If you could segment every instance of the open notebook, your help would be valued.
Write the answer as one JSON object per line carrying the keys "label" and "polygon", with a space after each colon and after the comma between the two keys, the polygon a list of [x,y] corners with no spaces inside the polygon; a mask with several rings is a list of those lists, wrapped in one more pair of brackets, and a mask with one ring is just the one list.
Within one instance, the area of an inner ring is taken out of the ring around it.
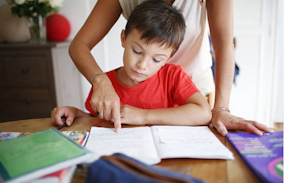
{"label": "open notebook", "polygon": [[216,137],[207,126],[194,127],[182,126],[153,126],[149,127],[122,128],[120,133],[116,133],[113,128],[92,127],[88,140],[85,147],[94,153],[94,159],[98,159],[101,155],[110,155],[119,152],[127,155],[148,164],[158,164],[162,159],[169,158],[189,158],[212,159],[234,159],[232,154]]}

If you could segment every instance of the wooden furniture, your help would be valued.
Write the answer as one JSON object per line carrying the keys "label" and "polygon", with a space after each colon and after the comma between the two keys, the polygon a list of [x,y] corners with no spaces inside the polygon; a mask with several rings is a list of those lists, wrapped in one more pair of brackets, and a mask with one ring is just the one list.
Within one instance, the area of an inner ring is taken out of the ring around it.
{"label": "wooden furniture", "polygon": [[81,82],[80,74],[73,63],[68,53],[69,42],[48,42],[41,44],[17,43],[1,43],[0,48],[0,122],[24,119],[50,117],[50,113],[53,108],[57,106],[71,105],[83,109],[83,99],[77,96],[82,96],[80,84]]}
{"label": "wooden furniture", "polygon": [[213,92],[209,93],[206,97],[205,95],[205,98],[208,103],[210,107],[210,109],[213,109],[215,100],[215,92]]}
{"label": "wooden furniture", "polygon": [[[234,183],[238,182],[245,183],[258,183],[260,182],[255,175],[251,172],[225,137],[221,136],[214,128],[210,128],[216,136],[234,155],[235,160],[218,160],[196,159],[166,159],[161,161],[157,166],[174,171],[190,175],[197,178],[209,183]],[[57,126],[53,125],[50,118],[46,118],[44,119],[37,119],[17,121],[10,122],[0,123],[0,132],[33,132],[47,129],[51,127],[59,128]],[[79,118],[76,118],[72,125],[73,126],[62,128],[62,131],[75,130],[86,130],[90,131],[91,126],[113,127],[113,124],[100,119],[96,117],[83,117]],[[74,175],[72,182],[79,183],[84,182],[84,178],[82,177],[76,172]],[[128,127],[132,127],[134,126],[123,125],[123,128]]]}

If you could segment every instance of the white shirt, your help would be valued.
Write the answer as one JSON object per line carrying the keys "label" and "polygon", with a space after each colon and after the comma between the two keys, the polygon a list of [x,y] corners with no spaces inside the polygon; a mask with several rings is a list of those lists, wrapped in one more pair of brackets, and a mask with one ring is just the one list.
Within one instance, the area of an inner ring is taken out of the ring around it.
{"label": "white shirt", "polygon": [[[206,8],[206,0],[202,6],[199,0],[174,0],[173,6],[181,12],[184,17],[187,26],[184,40],[181,45],[179,49],[175,54],[169,61],[171,63],[175,63],[181,65],[185,71],[189,74],[189,76],[193,77],[202,72],[206,70],[212,66],[212,60],[210,52],[210,47],[208,35],[207,17]],[[124,17],[128,19],[131,13],[135,7],[146,0],[118,0],[122,8]]]}

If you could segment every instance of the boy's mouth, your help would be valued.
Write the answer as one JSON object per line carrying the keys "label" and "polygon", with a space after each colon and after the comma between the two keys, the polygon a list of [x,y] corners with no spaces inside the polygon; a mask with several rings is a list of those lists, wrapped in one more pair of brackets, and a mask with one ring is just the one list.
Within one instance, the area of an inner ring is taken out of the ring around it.
{"label": "boy's mouth", "polygon": [[135,74],[136,75],[140,77],[145,76],[145,75],[141,73],[134,70],[133,71]]}

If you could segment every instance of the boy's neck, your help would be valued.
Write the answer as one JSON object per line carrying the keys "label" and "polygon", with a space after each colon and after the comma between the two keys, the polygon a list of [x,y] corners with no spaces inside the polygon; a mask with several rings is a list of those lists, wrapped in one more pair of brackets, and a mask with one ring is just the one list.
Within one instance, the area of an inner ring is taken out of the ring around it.
{"label": "boy's neck", "polygon": [[141,83],[135,83],[131,82],[131,79],[130,81],[124,69],[124,66],[123,66],[117,69],[116,70],[116,75],[119,82],[121,84],[124,86],[128,87],[132,87],[137,85]]}

